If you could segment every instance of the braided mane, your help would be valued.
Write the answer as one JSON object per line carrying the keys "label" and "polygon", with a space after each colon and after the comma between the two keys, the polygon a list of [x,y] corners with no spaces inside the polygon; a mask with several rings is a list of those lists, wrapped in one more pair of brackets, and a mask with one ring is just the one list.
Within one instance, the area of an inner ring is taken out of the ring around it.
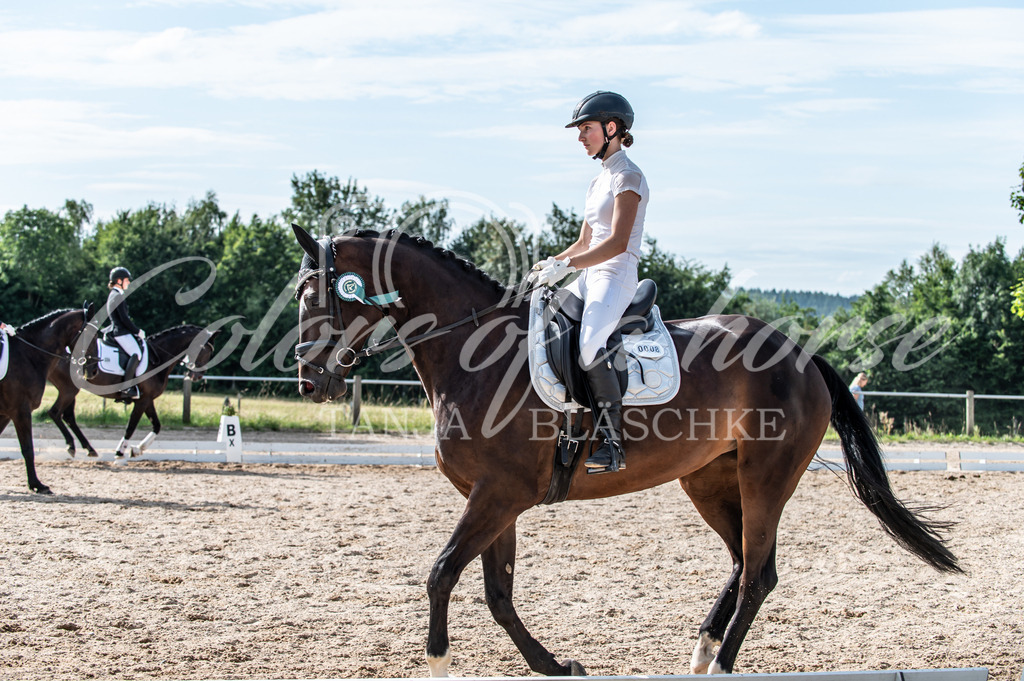
{"label": "braided mane", "polygon": [[204,328],[200,326],[192,324],[182,324],[177,326],[162,330],[148,337],[152,340],[160,340],[166,337],[181,335],[187,332],[194,332],[196,334]]}
{"label": "braided mane", "polygon": [[18,327],[18,331],[25,332],[23,331],[34,332],[51,323],[59,316],[66,313],[74,310],[74,308],[67,308],[53,311],[36,319],[26,323]]}
{"label": "braided mane", "polygon": [[508,291],[508,287],[485,272],[467,259],[461,257],[451,250],[435,246],[428,240],[421,236],[412,236],[404,232],[392,229],[382,234],[375,230],[368,229],[345,233],[341,236],[371,239],[376,238],[395,239],[399,242],[431,252],[439,262],[453,264],[471,275],[475,275],[482,281],[492,286],[496,292],[503,294]]}

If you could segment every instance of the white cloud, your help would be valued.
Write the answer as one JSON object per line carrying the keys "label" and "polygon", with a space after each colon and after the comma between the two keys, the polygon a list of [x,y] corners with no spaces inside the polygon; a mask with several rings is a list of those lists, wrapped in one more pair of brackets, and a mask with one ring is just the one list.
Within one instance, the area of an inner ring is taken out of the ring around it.
{"label": "white cloud", "polygon": [[595,72],[595,41],[612,42],[613,57],[601,61],[601,79],[655,79],[673,87],[698,91],[751,88],[764,92],[813,87],[838,75],[961,74],[965,83],[989,87],[1003,78],[1018,82],[1024,73],[1024,11],[1007,9],[957,10],[785,18],[763,25],[748,15],[733,11],[711,13],[685,3],[648,2],[624,8],[600,6],[590,13],[529,3],[413,2],[395,0],[375,3],[338,3],[282,20],[201,30],[173,27],[147,32],[70,30],[7,31],[0,33],[0,75],[111,88],[197,87],[219,96],[316,100],[382,96],[414,98],[463,97],[518,89],[535,92]]}
{"label": "white cloud", "polygon": [[822,98],[791,102],[773,105],[769,108],[792,116],[807,117],[818,114],[845,113],[877,110],[885,101],[872,98]]}
{"label": "white cloud", "polygon": [[0,165],[12,165],[71,162],[101,159],[141,157],[154,155],[172,157],[205,155],[213,151],[230,151],[280,148],[278,144],[262,135],[230,133],[195,127],[159,125],[132,125],[137,119],[124,116],[103,105],[73,101],[47,100],[21,100],[17,101],[0,101],[0,150]]}

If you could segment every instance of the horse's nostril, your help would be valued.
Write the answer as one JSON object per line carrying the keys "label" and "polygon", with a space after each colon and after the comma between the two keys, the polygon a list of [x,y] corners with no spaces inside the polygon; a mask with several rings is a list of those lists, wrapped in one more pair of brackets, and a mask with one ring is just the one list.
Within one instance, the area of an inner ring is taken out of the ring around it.
{"label": "horse's nostril", "polygon": [[300,395],[307,395],[311,394],[315,391],[315,387],[312,382],[307,380],[300,382]]}

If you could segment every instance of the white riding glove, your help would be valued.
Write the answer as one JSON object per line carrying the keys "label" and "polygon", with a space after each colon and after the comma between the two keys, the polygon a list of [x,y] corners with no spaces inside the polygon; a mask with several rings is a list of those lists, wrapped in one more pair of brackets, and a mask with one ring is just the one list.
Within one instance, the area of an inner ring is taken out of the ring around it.
{"label": "white riding glove", "polygon": [[140,339],[145,340],[146,336],[146,334],[144,330],[140,329],[138,334]]}
{"label": "white riding glove", "polygon": [[553,257],[550,257],[535,264],[531,270],[530,279],[538,285],[544,285],[551,286],[556,284],[566,276],[576,271],[576,268],[568,264],[569,259],[559,260]]}

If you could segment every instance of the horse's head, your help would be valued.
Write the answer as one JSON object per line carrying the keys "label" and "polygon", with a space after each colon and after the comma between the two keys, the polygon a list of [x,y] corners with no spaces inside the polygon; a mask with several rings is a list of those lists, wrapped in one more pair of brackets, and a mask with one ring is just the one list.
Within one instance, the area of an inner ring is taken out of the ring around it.
{"label": "horse's head", "polygon": [[[347,391],[345,379],[358,360],[357,355],[368,337],[371,326],[384,315],[379,308],[360,302],[362,281],[373,281],[371,254],[346,253],[344,275],[339,275],[340,257],[336,240],[325,238],[318,241],[298,225],[292,225],[296,237],[305,254],[301,264],[295,296],[299,304],[299,342],[294,349],[299,366],[299,394],[316,402],[326,402],[342,397]],[[366,243],[355,243],[352,250],[366,251]],[[355,289],[347,289],[350,284],[358,284],[358,295],[350,295]],[[367,318],[367,310],[377,318],[371,323]]]}
{"label": "horse's head", "polygon": [[89,316],[89,306],[83,306],[83,308],[68,310],[54,318],[49,327],[52,332],[58,346],[61,350],[72,347],[84,328]]}
{"label": "horse's head", "polygon": [[219,329],[212,332],[203,329],[197,335],[190,345],[182,360],[182,364],[185,368],[187,377],[194,382],[203,380],[206,371],[209,363],[214,354],[213,338],[219,333]]}

